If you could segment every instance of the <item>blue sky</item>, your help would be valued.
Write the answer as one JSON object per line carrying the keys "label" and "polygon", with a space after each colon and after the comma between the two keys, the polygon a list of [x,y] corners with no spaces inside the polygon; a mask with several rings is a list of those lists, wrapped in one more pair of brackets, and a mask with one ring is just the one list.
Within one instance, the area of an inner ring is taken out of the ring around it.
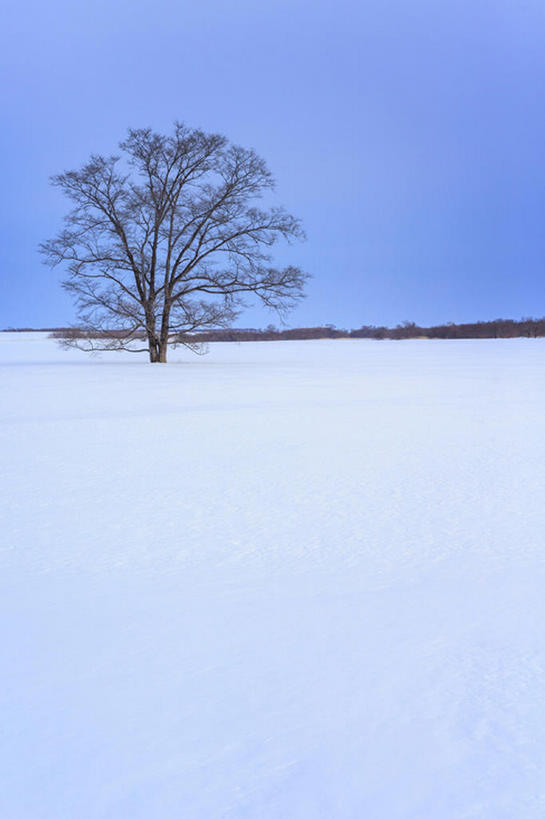
{"label": "blue sky", "polygon": [[[277,180],[277,200],[304,220],[308,242],[279,254],[278,260],[298,264],[313,275],[306,300],[289,319],[292,326],[331,322],[343,328],[413,320],[422,323],[545,315],[545,6],[541,0],[494,0],[432,1],[279,0],[262,5],[247,0],[184,2],[169,0],[116,0],[29,2],[4,1],[0,56],[3,120],[0,147],[3,168],[0,327],[61,325],[75,319],[70,301],[58,286],[58,275],[44,268],[35,248],[58,229],[67,204],[48,184],[49,175],[82,164],[91,152],[112,153],[128,127],[149,126],[166,132],[175,119],[225,135],[264,156]],[[266,326],[275,317],[253,308],[240,319],[239,326]]]}

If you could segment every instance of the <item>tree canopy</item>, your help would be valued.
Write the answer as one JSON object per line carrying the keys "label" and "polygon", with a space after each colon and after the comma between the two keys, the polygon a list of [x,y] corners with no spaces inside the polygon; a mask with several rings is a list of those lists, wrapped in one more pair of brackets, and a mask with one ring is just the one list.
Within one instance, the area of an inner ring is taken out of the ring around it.
{"label": "tree canopy", "polygon": [[259,200],[274,188],[274,180],[264,161],[252,150],[232,144],[224,136],[206,133],[176,122],[172,135],[161,135],[148,128],[129,130],[127,138],[120,144],[120,154],[108,157],[93,155],[82,168],[55,175],[51,182],[71,200],[73,207],[66,216],[64,230],[40,247],[50,266],[67,262],[67,276],[62,285],[75,299],[79,321],[78,331],[67,335],[66,342],[87,350],[124,349],[149,351],[151,362],[165,362],[169,344],[193,344],[192,332],[230,326],[251,296],[281,314],[293,307],[302,296],[307,275],[296,267],[276,268],[272,263],[271,248],[280,240],[294,241],[305,237],[299,220],[280,207],[259,207]]}

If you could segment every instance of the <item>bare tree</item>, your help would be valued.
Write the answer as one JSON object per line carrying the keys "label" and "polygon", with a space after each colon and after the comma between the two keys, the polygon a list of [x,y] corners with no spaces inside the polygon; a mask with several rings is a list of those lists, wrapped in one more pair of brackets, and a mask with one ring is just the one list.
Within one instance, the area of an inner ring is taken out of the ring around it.
{"label": "bare tree", "polygon": [[50,267],[67,261],[68,275],[62,286],[75,297],[81,326],[66,338],[67,343],[88,350],[123,349],[149,352],[150,362],[166,362],[168,344],[191,344],[192,331],[229,326],[245,305],[244,298],[253,295],[268,307],[282,313],[301,299],[307,275],[296,267],[276,268],[271,265],[270,249],[279,239],[292,240],[305,237],[299,221],[281,208],[259,208],[255,203],[275,186],[266,164],[254,152],[229,143],[225,137],[196,130],[176,122],[173,135],[164,136],[147,129],[129,130],[127,139],[119,145],[123,156],[94,156],[80,169],[53,176],[52,181],[75,205],[65,219],[65,229],[40,247]]}

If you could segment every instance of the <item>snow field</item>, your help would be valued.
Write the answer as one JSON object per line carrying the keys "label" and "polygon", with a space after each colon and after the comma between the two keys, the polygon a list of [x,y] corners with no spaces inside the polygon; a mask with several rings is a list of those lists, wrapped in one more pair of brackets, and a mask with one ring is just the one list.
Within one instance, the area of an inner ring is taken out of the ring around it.
{"label": "snow field", "polygon": [[0,697],[0,813],[11,819],[152,817],[296,819],[436,819],[542,817],[545,813],[545,623],[543,539],[544,340],[370,342],[332,341],[215,344],[203,359],[177,350],[168,366],[146,365],[142,356],[67,354],[41,334],[0,334],[1,533],[0,613],[4,627]]}

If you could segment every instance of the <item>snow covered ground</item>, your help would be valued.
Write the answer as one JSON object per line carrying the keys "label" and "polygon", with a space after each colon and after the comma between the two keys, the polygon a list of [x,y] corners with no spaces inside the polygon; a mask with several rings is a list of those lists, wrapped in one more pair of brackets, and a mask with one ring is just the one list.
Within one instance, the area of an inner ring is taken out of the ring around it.
{"label": "snow covered ground", "polygon": [[147,365],[144,358],[110,354],[97,358],[61,350],[43,334],[0,334],[1,552],[0,816],[10,819],[464,819],[528,819],[545,816],[545,340],[368,342],[346,340],[213,345],[206,358],[176,351],[169,366]]}

